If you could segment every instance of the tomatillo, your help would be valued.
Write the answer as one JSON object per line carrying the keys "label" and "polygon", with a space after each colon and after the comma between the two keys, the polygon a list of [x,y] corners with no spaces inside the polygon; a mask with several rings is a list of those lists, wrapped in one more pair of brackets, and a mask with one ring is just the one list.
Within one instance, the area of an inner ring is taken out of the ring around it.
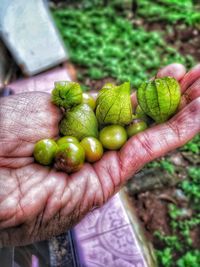
{"label": "tomatillo", "polygon": [[55,141],[51,139],[44,139],[39,141],[35,144],[35,145],[33,154],[36,161],[41,164],[44,165],[50,165],[53,161],[58,148],[58,147]]}
{"label": "tomatillo", "polygon": [[80,145],[84,148],[85,152],[85,156],[87,161],[89,162],[93,162],[97,161],[102,157],[103,153],[103,147],[100,141],[97,139],[93,137],[85,137],[80,143]]}
{"label": "tomatillo", "polygon": [[60,138],[59,138],[56,142],[58,146],[60,146],[67,143],[77,143],[75,144],[79,143],[78,139],[72,136],[64,136]]}
{"label": "tomatillo", "polygon": [[99,135],[99,139],[102,144],[104,148],[111,150],[116,150],[122,147],[127,140],[127,135],[126,131],[122,126],[118,125],[112,125],[104,127],[102,130],[101,130]]}
{"label": "tomatillo", "polygon": [[69,173],[75,172],[79,170],[80,170],[84,163],[85,157],[85,153],[83,147],[78,143],[65,143],[67,144],[62,144],[62,145],[58,147],[58,150],[55,157],[55,166],[57,170],[61,170],[66,172]]}
{"label": "tomatillo", "polygon": [[144,121],[140,119],[135,119],[126,127],[126,131],[128,135],[128,137],[130,137],[138,133],[143,131],[148,128],[147,123]]}

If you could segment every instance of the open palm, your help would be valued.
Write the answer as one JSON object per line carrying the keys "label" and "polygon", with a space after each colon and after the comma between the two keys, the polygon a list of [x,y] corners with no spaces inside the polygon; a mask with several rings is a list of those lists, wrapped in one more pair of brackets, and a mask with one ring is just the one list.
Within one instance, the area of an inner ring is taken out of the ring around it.
{"label": "open palm", "polygon": [[[152,127],[130,139],[119,152],[114,151],[106,152],[101,160],[93,165],[86,163],[79,172],[69,175],[63,172],[59,172],[52,168],[45,167],[35,163],[32,156],[34,145],[38,140],[45,138],[54,138],[58,136],[58,124],[61,118],[60,112],[50,101],[50,95],[42,92],[25,93],[0,99],[0,226],[0,246],[27,244],[37,240],[46,239],[65,231],[74,225],[88,212],[106,202],[113,194],[119,190],[126,181],[146,163],[184,144],[200,131],[200,64],[186,74],[183,66],[178,64],[172,64],[158,72],[158,76],[164,76],[171,75],[181,81],[182,95],[182,103],[180,112],[166,123]],[[131,100],[136,101],[134,95]]]}

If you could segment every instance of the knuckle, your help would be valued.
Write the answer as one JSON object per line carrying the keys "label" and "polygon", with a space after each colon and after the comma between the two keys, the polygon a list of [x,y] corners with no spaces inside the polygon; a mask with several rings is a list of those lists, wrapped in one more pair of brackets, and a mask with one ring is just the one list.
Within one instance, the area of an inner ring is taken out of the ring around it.
{"label": "knuckle", "polygon": [[200,111],[200,96],[198,97],[194,100],[192,102],[190,106],[189,107],[189,112],[191,113],[191,117],[192,115],[194,118],[194,116],[198,118],[199,121],[200,119],[199,113]]}
{"label": "knuckle", "polygon": [[137,140],[144,151],[144,153],[145,155],[143,156],[147,155],[147,157],[151,159],[152,157],[153,159],[154,155],[152,149],[152,141],[146,133],[141,134],[143,135],[138,135]]}

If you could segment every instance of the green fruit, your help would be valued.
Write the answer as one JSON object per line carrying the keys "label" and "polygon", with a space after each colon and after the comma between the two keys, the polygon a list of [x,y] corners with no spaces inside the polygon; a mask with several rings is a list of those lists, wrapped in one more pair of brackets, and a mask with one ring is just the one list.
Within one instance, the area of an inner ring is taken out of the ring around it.
{"label": "green fruit", "polygon": [[125,143],[127,139],[127,135],[126,131],[122,126],[118,125],[109,125],[111,126],[107,126],[101,130],[99,135],[99,139],[102,144],[104,148],[111,150],[116,150],[122,147],[124,143]]}
{"label": "green fruit", "polygon": [[99,140],[93,137],[85,137],[80,143],[80,145],[84,148],[85,152],[85,156],[87,161],[89,162],[93,162],[97,161],[102,157],[103,153],[103,147]]}
{"label": "green fruit", "polygon": [[135,119],[126,127],[126,131],[129,138],[130,137],[142,131],[143,131],[148,128],[148,127],[145,121],[144,121],[140,119]]}
{"label": "green fruit", "polygon": [[58,148],[58,147],[55,141],[51,139],[44,139],[39,141],[35,144],[35,145],[33,154],[36,161],[41,164],[44,165],[50,165],[53,161]]}
{"label": "green fruit", "polygon": [[62,135],[67,135],[76,137],[78,140],[82,140],[85,136],[86,137],[90,136],[98,138],[98,123],[95,115],[93,111],[88,105],[84,104],[81,104],[77,106],[66,112],[65,116],[62,120],[59,127],[60,131]]}
{"label": "green fruit", "polygon": [[62,144],[71,143],[79,143],[78,139],[72,136],[66,136],[59,138],[56,142],[58,146],[61,146]]}
{"label": "green fruit", "polygon": [[82,90],[79,84],[75,82],[63,81],[59,81],[61,82],[55,82],[55,87],[52,92],[52,102],[56,105],[60,107],[68,108],[79,104],[82,102]]}
{"label": "green fruit", "polygon": [[177,80],[171,77],[163,77],[165,78],[160,78],[150,81],[142,83],[137,92],[137,96],[138,102],[143,111],[150,117],[158,123],[164,122],[170,118],[176,111],[180,102],[181,93],[179,84]]}
{"label": "green fruit", "polygon": [[96,106],[96,102],[94,98],[90,95],[86,93],[83,93],[83,98],[82,103],[89,105],[92,109],[93,110],[94,110]]}
{"label": "green fruit", "polygon": [[130,95],[130,82],[126,82],[119,86],[117,86],[113,85],[109,83],[110,84],[105,84],[103,88],[100,90],[96,103],[96,116],[98,120],[101,125],[110,124],[117,124],[124,125],[130,123],[132,119],[132,109]]}
{"label": "green fruit", "polygon": [[67,143],[58,147],[58,150],[55,157],[55,166],[57,170],[61,170],[66,172],[69,173],[75,172],[79,170],[80,170],[84,163],[85,157],[85,153],[83,147],[78,143]]}

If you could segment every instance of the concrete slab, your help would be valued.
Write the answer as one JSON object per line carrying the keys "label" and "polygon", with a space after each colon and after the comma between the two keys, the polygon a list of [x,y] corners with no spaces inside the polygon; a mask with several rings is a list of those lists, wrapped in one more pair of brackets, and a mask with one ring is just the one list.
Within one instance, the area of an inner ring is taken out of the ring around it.
{"label": "concrete slab", "polygon": [[67,54],[62,41],[54,24],[52,18],[45,1],[39,0],[1,0],[0,15],[0,35],[17,63],[25,74],[29,76],[33,75],[57,65],[67,59]]}

